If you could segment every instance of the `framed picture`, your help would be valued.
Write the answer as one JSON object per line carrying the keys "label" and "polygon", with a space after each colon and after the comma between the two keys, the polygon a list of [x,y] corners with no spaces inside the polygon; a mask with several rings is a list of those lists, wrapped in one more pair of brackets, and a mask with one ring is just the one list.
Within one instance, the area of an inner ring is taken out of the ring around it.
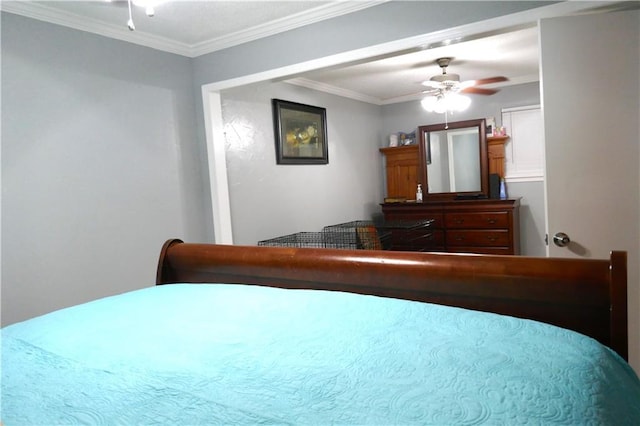
{"label": "framed picture", "polygon": [[326,109],[277,99],[272,99],[277,164],[328,164],[328,152],[326,122]]}
{"label": "framed picture", "polygon": [[412,145],[416,143],[416,133],[415,131],[410,133],[400,132],[398,134],[399,145],[404,146],[408,145]]}

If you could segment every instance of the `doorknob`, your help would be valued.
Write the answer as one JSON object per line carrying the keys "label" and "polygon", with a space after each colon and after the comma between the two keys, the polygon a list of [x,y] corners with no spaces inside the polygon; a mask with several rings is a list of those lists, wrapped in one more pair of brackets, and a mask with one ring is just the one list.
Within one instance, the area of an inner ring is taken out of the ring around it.
{"label": "doorknob", "polygon": [[553,243],[559,247],[564,247],[568,245],[571,241],[568,235],[562,232],[557,232],[553,237]]}

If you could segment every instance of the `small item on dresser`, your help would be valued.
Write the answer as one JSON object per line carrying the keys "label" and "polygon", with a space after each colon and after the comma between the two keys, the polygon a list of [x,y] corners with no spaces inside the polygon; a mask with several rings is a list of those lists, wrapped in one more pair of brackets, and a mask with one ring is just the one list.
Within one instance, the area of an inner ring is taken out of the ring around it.
{"label": "small item on dresser", "polygon": [[419,184],[417,185],[416,198],[416,202],[422,202],[423,200],[423,196],[421,184]]}
{"label": "small item on dresser", "polygon": [[500,199],[507,199],[507,195],[505,179],[503,178],[501,178],[500,183],[500,190],[499,195],[500,193]]}
{"label": "small item on dresser", "polygon": [[388,197],[384,198],[384,200],[385,203],[403,203],[407,202],[407,199],[404,197]]}
{"label": "small item on dresser", "polygon": [[501,127],[496,127],[494,132],[493,135],[494,136],[500,136],[498,137],[506,136],[506,128],[503,126],[499,126]]}
{"label": "small item on dresser", "polygon": [[500,197],[500,183],[501,179],[500,175],[496,173],[493,173],[489,175],[489,186],[490,192],[489,190],[490,198],[493,199],[499,199]]}

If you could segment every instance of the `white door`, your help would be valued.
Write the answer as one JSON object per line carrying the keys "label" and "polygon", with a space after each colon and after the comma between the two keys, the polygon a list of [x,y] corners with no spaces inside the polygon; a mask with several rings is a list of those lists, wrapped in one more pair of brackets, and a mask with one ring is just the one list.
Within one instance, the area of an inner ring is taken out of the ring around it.
{"label": "white door", "polygon": [[[544,127],[548,247],[550,256],[601,258],[607,258],[611,249],[628,250],[636,258],[629,261],[637,268],[639,231],[640,181],[638,171],[640,159],[639,148],[639,34],[640,12],[633,11],[591,15],[555,18],[541,20],[540,31],[541,77]],[[553,243],[553,236],[565,232],[571,242],[562,247]]]}
{"label": "white door", "polygon": [[[640,68],[640,11],[570,17],[542,20],[540,26],[542,103],[544,124],[547,221],[550,256],[566,257],[607,258],[610,250],[626,250],[628,254],[628,327],[630,364],[640,374],[640,194]],[[565,232],[571,241],[561,248],[553,242],[554,234]]]}

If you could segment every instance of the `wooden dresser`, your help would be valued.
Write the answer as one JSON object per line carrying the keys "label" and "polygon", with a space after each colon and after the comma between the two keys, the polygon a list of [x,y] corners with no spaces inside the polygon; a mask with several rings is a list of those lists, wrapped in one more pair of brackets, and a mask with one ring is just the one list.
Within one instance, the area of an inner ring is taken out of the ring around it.
{"label": "wooden dresser", "polygon": [[434,220],[429,236],[412,239],[403,234],[391,235],[391,250],[424,251],[463,252],[493,254],[516,255],[520,253],[519,242],[519,199],[498,200],[494,199],[483,199],[479,200],[450,200],[403,203],[382,203],[382,210],[386,221],[415,221]]}
{"label": "wooden dresser", "polygon": [[489,164],[489,174],[498,174],[501,178],[505,178],[505,143],[510,137],[506,135],[504,136],[499,136],[487,137],[488,156]]}
{"label": "wooden dresser", "polygon": [[380,152],[385,156],[387,186],[386,197],[397,198],[403,198],[409,200],[415,199],[416,194],[417,184],[421,182],[419,177],[421,172],[420,163],[419,148],[417,144],[405,146],[397,147],[379,148]]}

